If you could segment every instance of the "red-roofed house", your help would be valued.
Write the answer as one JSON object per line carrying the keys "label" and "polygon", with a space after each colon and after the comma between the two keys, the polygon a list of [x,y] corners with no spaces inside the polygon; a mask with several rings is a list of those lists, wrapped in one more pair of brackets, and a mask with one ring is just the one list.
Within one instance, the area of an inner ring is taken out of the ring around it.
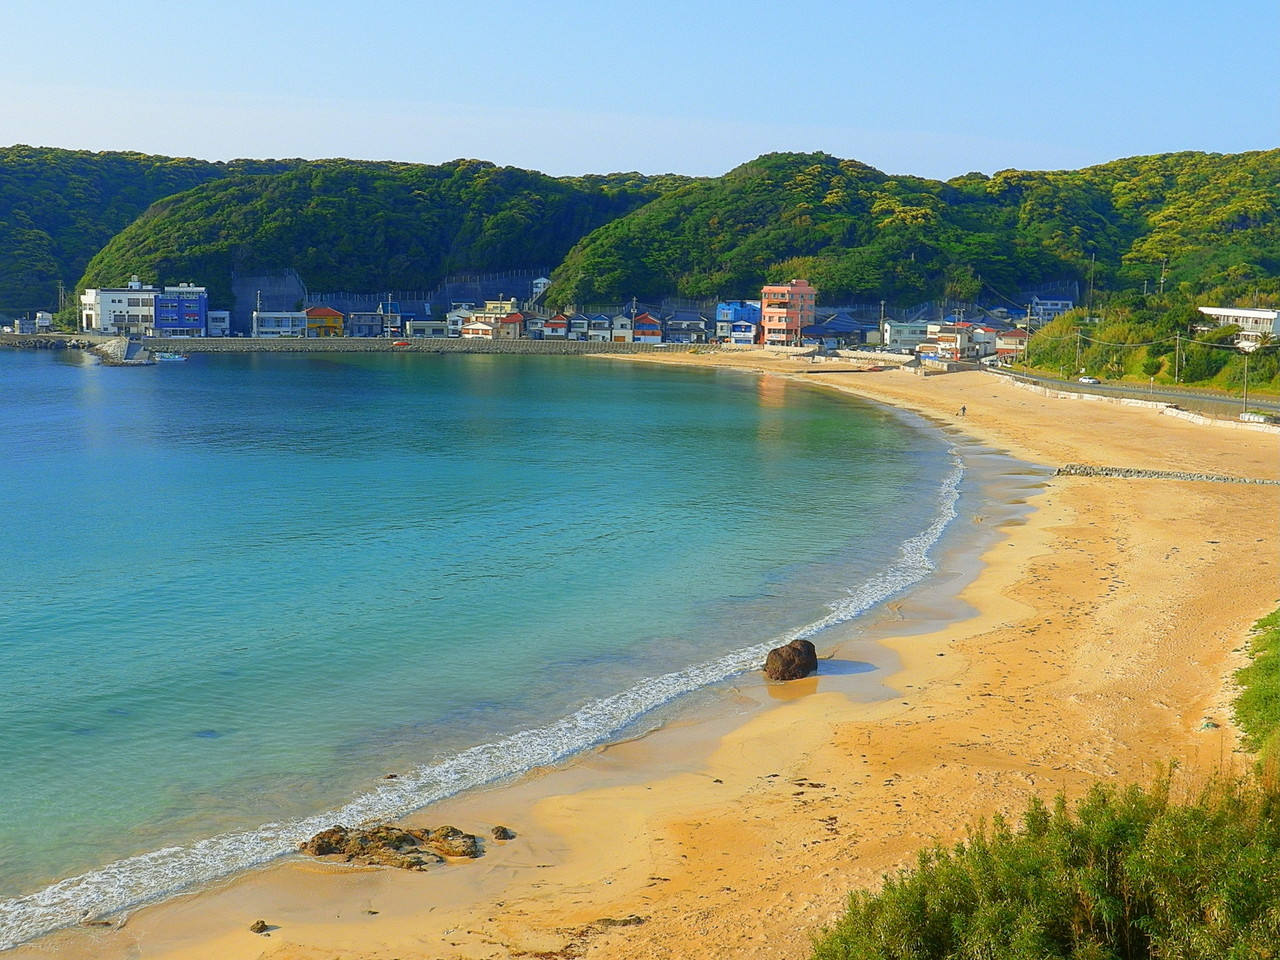
{"label": "red-roofed house", "polygon": [[1026,348],[1030,335],[1025,329],[1015,329],[998,333],[995,340],[996,353],[998,357],[1014,360],[1022,355]]}
{"label": "red-roofed house", "polygon": [[338,337],[343,336],[344,314],[337,310],[326,306],[312,306],[305,311],[307,319],[306,338]]}

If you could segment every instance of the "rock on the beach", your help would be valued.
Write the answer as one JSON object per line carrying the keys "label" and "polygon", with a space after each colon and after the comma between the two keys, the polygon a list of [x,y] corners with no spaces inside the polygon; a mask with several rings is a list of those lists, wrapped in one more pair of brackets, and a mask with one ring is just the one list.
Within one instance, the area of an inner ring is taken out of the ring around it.
{"label": "rock on the beach", "polygon": [[479,857],[483,851],[479,838],[451,826],[440,827],[434,830],[408,829],[387,825],[377,826],[366,830],[335,825],[299,845],[300,851],[315,856],[343,856],[348,862],[420,871],[443,862],[445,858],[472,859]]}
{"label": "rock on the beach", "polygon": [[263,919],[257,920],[248,927],[249,931],[256,934],[261,934],[266,933],[269,929],[268,925]]}
{"label": "rock on the beach", "polygon": [[451,826],[444,826],[431,831],[427,836],[426,841],[428,845],[442,856],[460,858],[475,858],[480,856],[482,851],[479,838]]}
{"label": "rock on the beach", "polygon": [[784,646],[773,649],[768,653],[763,670],[769,679],[782,681],[802,678],[817,670],[816,650],[812,642],[802,639],[797,639]]}
{"label": "rock on the beach", "polygon": [[498,825],[491,828],[491,833],[495,840],[510,840],[515,838],[515,833],[505,826]]}

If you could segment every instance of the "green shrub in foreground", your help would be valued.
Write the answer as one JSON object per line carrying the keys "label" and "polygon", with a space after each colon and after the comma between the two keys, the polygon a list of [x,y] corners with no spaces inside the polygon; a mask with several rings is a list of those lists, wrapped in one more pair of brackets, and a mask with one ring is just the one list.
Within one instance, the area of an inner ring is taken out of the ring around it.
{"label": "green shrub in foreground", "polygon": [[1017,830],[1000,818],[950,850],[940,846],[921,852],[916,868],[887,879],[881,893],[853,893],[848,913],[815,943],[814,960],[929,960],[933,958],[1076,958],[1082,960],[1153,958],[1184,960],[1280,957],[1280,792],[1249,781],[1216,780],[1185,802],[1172,801],[1167,777],[1152,788],[1095,786],[1073,809],[1060,796],[1050,810],[1038,798],[1031,801]]}
{"label": "green shrub in foreground", "polygon": [[1280,609],[1257,622],[1250,646],[1251,662],[1235,674],[1243,690],[1235,702],[1235,719],[1245,734],[1246,744],[1259,753],[1263,764],[1280,760]]}

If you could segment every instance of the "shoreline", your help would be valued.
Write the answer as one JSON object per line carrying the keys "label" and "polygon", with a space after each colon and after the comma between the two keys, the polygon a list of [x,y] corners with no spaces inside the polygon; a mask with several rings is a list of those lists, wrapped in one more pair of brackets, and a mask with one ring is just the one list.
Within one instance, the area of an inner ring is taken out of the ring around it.
{"label": "shoreline", "polygon": [[[901,666],[887,681],[902,696],[868,703],[818,689],[822,678],[786,685],[788,701],[740,720],[730,711],[706,728],[675,723],[646,737],[602,748],[573,763],[434,807],[410,822],[507,823],[519,836],[471,865],[420,875],[337,869],[316,863],[282,862],[188,897],[140,910],[118,931],[72,930],[15,949],[14,956],[258,957],[509,956],[535,952],[572,956],[807,956],[809,932],[840,910],[848,891],[909,860],[920,845],[958,837],[973,818],[1017,806],[1029,793],[1080,792],[1096,775],[1138,779],[1170,755],[1197,771],[1230,761],[1237,744],[1229,719],[1229,675],[1247,626],[1280,602],[1274,565],[1279,514],[1275,489],[1173,481],[1058,477],[1033,496],[1036,511],[987,547],[979,573],[954,598],[975,612],[958,620],[948,611],[916,632],[884,630]],[[1107,409],[1025,394],[980,372],[926,378],[890,371],[825,385],[947,422],[988,446],[1046,466],[1099,461],[1079,453],[1106,452],[1135,467],[1276,477],[1275,438],[1190,424],[1143,410]],[[795,362],[761,359],[756,371],[813,382]],[[770,697],[775,688],[747,677],[723,696]],[[629,361],[726,365],[702,357],[669,355]],[[259,914],[277,928],[268,940],[246,931]],[[931,598],[920,590],[918,622]],[[636,917],[643,923],[598,924]],[[1197,729],[1210,716],[1219,728]]]}

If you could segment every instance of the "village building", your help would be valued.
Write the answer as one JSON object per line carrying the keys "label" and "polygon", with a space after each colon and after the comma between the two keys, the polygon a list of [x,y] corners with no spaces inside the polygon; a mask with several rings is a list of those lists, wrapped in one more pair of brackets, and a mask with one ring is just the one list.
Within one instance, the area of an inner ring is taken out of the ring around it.
{"label": "village building", "polygon": [[1015,361],[1023,355],[1030,337],[1029,333],[1023,329],[1014,329],[998,333],[995,338],[995,355],[1002,360],[1010,363]]}
{"label": "village building", "polygon": [[1256,343],[1264,336],[1280,337],[1280,310],[1250,308],[1201,306],[1197,309],[1200,313],[1213,320],[1215,326],[1235,325],[1241,329],[1237,343],[1251,341]]}
{"label": "village building", "polygon": [[763,286],[761,293],[761,334],[763,343],[773,345],[800,344],[802,328],[814,324],[816,305],[816,291],[805,279],[794,279],[786,283]]}
{"label": "village building", "polygon": [[313,306],[305,310],[307,318],[307,328],[306,337],[311,338],[342,337],[344,330],[344,314],[337,310],[326,306]]}
{"label": "village building", "polygon": [[306,338],[308,329],[308,317],[306,311],[259,311],[255,310],[252,315],[251,328],[251,336],[255,338]]}

